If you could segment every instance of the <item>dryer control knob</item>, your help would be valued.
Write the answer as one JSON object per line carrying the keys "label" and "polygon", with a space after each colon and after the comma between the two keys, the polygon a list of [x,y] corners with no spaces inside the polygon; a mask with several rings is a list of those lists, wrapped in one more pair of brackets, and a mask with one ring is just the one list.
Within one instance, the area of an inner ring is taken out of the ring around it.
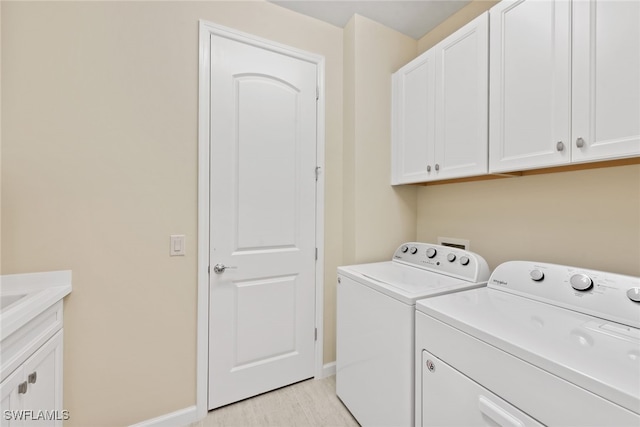
{"label": "dryer control knob", "polygon": [[636,287],[637,288],[632,288],[627,291],[627,295],[630,300],[636,302],[640,303],[640,288]]}
{"label": "dryer control knob", "polygon": [[544,273],[540,270],[536,269],[530,272],[530,276],[533,281],[542,281],[544,278]]}
{"label": "dryer control knob", "polygon": [[400,249],[402,253],[406,253],[408,250],[408,246],[404,245],[400,247]]}
{"label": "dryer control knob", "polygon": [[462,256],[460,259],[460,263],[464,266],[468,265],[470,261],[468,256]]}
{"label": "dryer control knob", "polygon": [[574,289],[580,291],[587,291],[593,286],[593,282],[591,278],[585,274],[576,274],[570,277],[570,283]]}
{"label": "dryer control knob", "polygon": [[428,248],[426,252],[427,257],[430,258],[434,258],[436,256],[437,252],[438,251],[434,248]]}
{"label": "dryer control knob", "polygon": [[416,254],[418,250],[416,247],[411,247],[410,249],[410,253],[412,254]]}
{"label": "dryer control knob", "polygon": [[456,255],[452,253],[449,253],[447,256],[447,260],[450,262],[454,262],[456,259]]}

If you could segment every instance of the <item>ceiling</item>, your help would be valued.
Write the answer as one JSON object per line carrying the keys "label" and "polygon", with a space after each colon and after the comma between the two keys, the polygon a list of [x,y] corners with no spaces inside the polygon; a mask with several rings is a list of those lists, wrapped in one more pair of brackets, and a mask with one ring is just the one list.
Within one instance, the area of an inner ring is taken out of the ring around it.
{"label": "ceiling", "polygon": [[286,1],[268,0],[273,3],[305,15],[310,16],[337,26],[343,28],[355,13],[373,20],[415,39],[419,39],[447,18],[470,2],[469,0],[361,0],[354,1],[343,0],[304,0]]}

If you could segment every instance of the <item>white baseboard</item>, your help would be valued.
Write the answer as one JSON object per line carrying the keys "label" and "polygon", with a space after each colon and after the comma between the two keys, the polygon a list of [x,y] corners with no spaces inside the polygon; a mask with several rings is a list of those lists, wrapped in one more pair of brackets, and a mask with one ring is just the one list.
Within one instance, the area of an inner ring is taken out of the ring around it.
{"label": "white baseboard", "polygon": [[184,427],[198,420],[196,406],[194,405],[180,410],[138,423],[129,427]]}
{"label": "white baseboard", "polygon": [[[194,422],[198,421],[197,407],[195,405],[183,409],[135,424],[129,427],[184,427]],[[336,374],[336,361],[322,365],[322,378],[326,378]]]}
{"label": "white baseboard", "polygon": [[336,374],[336,362],[334,361],[323,365],[322,372],[322,378],[326,378],[330,376],[332,376]]}

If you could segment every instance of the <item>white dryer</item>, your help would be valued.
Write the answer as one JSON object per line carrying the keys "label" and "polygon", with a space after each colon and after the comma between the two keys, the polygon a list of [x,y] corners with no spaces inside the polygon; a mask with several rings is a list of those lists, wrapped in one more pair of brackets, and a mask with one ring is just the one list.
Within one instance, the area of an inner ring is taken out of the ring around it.
{"label": "white dryer", "polygon": [[338,267],[337,304],[337,340],[336,381],[337,395],[362,426],[412,426],[414,421],[414,344],[415,302],[419,299],[484,286],[489,276],[488,265],[482,257],[474,253],[454,248],[424,243],[409,242],[397,248],[391,261]]}
{"label": "white dryer", "polygon": [[532,426],[547,425],[570,426],[640,426],[640,278],[567,266],[521,261],[511,261],[498,266],[492,274],[487,287],[419,301],[416,306],[416,424],[423,426]]}

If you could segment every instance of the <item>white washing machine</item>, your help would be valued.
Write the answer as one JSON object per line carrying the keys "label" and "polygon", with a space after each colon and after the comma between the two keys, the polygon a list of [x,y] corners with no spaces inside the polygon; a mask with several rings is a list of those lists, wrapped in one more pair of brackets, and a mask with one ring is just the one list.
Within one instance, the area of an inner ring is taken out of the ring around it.
{"label": "white washing machine", "polygon": [[511,261],[498,266],[492,274],[487,287],[419,301],[416,307],[416,424],[424,426],[497,426],[640,426],[640,278],[559,265],[521,261]]}
{"label": "white washing machine", "polygon": [[362,426],[391,426],[402,427],[414,425],[414,341],[415,303],[417,299],[483,286],[490,275],[486,260],[474,253],[454,248],[423,243],[409,242],[396,250],[391,261],[338,267],[337,303],[337,342],[336,379],[337,395]]}

